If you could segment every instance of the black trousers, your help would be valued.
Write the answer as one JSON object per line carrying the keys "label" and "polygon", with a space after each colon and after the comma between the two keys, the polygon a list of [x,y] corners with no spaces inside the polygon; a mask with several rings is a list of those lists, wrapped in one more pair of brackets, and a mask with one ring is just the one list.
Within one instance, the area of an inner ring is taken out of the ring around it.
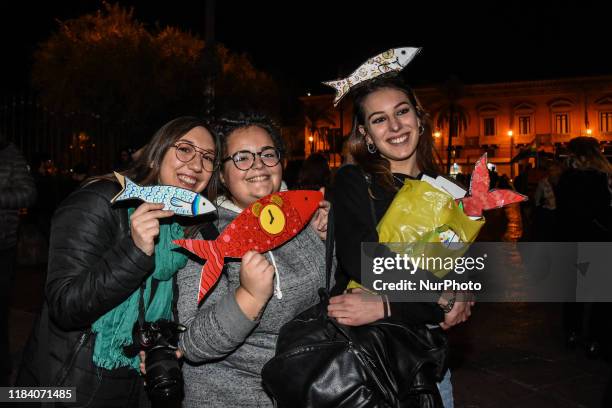
{"label": "black trousers", "polygon": [[0,250],[0,386],[8,386],[9,379],[12,367],[9,346],[9,314],[11,303],[11,297],[13,284],[15,273],[16,247]]}
{"label": "black trousers", "polygon": [[580,336],[585,341],[596,341],[605,347],[608,345],[611,332],[611,325],[609,319],[609,315],[612,310],[612,303],[604,302],[577,302],[575,303],[565,303],[563,309],[563,317],[566,335],[568,335],[573,332]]}

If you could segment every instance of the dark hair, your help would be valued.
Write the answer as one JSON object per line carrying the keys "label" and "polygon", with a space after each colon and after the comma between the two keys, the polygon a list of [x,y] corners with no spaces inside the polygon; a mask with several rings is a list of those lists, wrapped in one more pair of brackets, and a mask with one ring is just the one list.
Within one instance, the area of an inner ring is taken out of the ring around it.
{"label": "dark hair", "polygon": [[318,190],[322,187],[327,187],[331,173],[327,160],[322,154],[314,153],[309,156],[304,162],[300,170],[298,180],[298,188],[306,190]]}
{"label": "dark hair", "polygon": [[363,168],[365,172],[376,176],[376,180],[386,191],[396,191],[394,184],[389,161],[378,154],[370,154],[367,150],[365,136],[359,132],[359,126],[366,126],[363,102],[367,96],[376,91],[387,88],[399,90],[405,94],[414,108],[418,119],[423,127],[423,132],[420,136],[416,151],[417,166],[422,173],[439,174],[441,161],[438,154],[434,147],[430,115],[425,110],[416,97],[412,89],[406,84],[400,75],[384,75],[368,81],[351,90],[354,107],[353,120],[350,139],[350,151],[356,163]]}
{"label": "dark hair", "polygon": [[602,152],[598,140],[592,137],[585,137],[584,136],[574,138],[569,141],[567,146],[571,154],[572,166],[578,169],[583,170],[590,169],[595,170],[609,174],[612,174],[612,166]]}
{"label": "dark hair", "polygon": [[[229,153],[227,148],[229,138],[234,131],[251,127],[258,127],[267,132],[270,136],[276,148],[280,150],[281,160],[284,155],[284,144],[282,140],[278,126],[267,116],[256,112],[240,112],[226,115],[218,120],[214,127],[216,133],[219,139],[219,147],[217,157],[222,161]],[[232,198],[230,192],[221,182],[221,173],[223,169],[223,163],[214,174],[209,183],[209,191],[216,196],[222,195],[228,198]]]}

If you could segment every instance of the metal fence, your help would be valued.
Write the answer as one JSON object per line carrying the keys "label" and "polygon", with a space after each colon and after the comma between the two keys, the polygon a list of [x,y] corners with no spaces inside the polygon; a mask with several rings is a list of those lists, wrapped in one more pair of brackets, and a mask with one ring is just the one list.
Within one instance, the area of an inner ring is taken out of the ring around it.
{"label": "metal fence", "polygon": [[0,132],[9,140],[19,146],[27,159],[31,163],[42,157],[51,159],[56,167],[61,171],[68,170],[78,163],[82,163],[88,166],[91,175],[105,173],[111,169],[120,149],[127,146],[126,131],[118,130],[116,126],[111,130],[99,116],[75,112],[69,113],[63,113],[55,112],[41,105],[35,95],[27,91],[20,94],[0,96]]}

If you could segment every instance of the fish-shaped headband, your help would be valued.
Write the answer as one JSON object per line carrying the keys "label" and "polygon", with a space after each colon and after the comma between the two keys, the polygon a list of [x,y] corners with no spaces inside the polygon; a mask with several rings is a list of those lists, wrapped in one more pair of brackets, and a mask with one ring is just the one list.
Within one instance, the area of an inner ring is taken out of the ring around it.
{"label": "fish-shaped headband", "polygon": [[390,49],[369,59],[357,68],[354,72],[344,79],[323,82],[323,84],[333,87],[336,91],[336,95],[333,102],[336,107],[340,101],[349,91],[353,87],[360,83],[390,72],[398,72],[407,66],[410,62],[421,50],[421,48],[408,47]]}

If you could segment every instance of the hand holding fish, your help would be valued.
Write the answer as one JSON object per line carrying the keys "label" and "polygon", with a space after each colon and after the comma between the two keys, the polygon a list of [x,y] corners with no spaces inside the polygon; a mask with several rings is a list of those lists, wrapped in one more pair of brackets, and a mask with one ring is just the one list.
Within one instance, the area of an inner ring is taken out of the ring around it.
{"label": "hand holding fish", "polygon": [[159,234],[159,219],[174,216],[174,211],[162,210],[165,204],[143,203],[135,210],[130,219],[130,226],[131,236],[134,243],[141,251],[150,256],[154,254],[155,243],[155,239]]}
{"label": "hand holding fish", "polygon": [[257,320],[260,316],[261,312],[273,294],[274,266],[270,264],[264,256],[254,251],[248,251],[242,258],[240,273],[240,285],[236,293],[236,300],[244,313],[253,320]]}
{"label": "hand holding fish", "polygon": [[[201,301],[218,280],[223,268],[225,258],[243,258],[250,249],[262,253],[269,251],[283,244],[298,234],[309,222],[323,199],[321,192],[309,190],[295,190],[273,193],[258,200],[245,209],[241,213],[214,241],[208,240],[180,239],[173,242],[202,258],[207,260],[203,267],[199,284],[200,288],[197,301]],[[282,292],[277,279],[276,296],[282,299]],[[241,288],[241,295],[251,296]]]}

